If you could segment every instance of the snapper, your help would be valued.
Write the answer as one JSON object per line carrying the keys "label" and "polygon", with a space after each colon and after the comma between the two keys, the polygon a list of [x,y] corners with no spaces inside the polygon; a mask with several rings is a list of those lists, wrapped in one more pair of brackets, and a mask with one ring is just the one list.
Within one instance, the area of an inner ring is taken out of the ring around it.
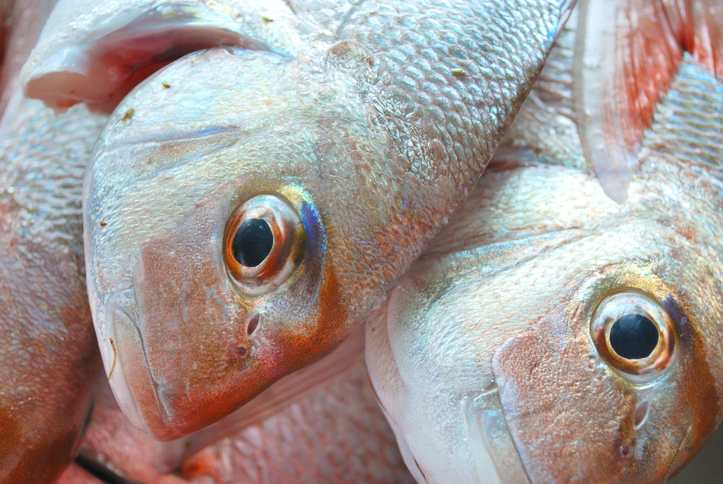
{"label": "snapper", "polygon": [[[380,302],[472,188],[539,73],[551,46],[573,3],[560,0],[318,3],[300,0],[261,7],[255,2],[107,2],[91,9],[84,2],[60,1],[23,75],[26,92],[60,110],[80,101],[101,112],[116,108],[96,146],[84,193],[85,248],[90,302],[105,369],[118,402],[131,421],[161,440],[173,439],[209,425],[238,408],[279,379],[320,359],[343,341]],[[135,83],[166,64],[125,96]],[[177,60],[178,55],[206,48]]]}
{"label": "snapper", "polygon": [[94,383],[102,372],[85,288],[81,209],[82,177],[89,161],[92,147],[108,116],[94,115],[79,106],[58,117],[40,102],[23,98],[18,77],[20,69],[36,40],[54,1],[32,0],[17,3],[12,17],[2,75],[2,119],[0,123],[0,483],[37,483],[54,482],[77,452],[83,430],[90,417]]}
{"label": "snapper", "polygon": [[[717,2],[618,1],[612,10],[608,2],[593,0],[581,4],[578,28],[564,31],[537,85],[480,184],[368,322],[366,353],[371,379],[409,467],[418,482],[544,483],[549,482],[665,482],[685,465],[717,427],[723,415],[723,244],[721,111],[723,88],[719,60],[722,52],[721,7]],[[626,154],[622,162],[612,154]]]}

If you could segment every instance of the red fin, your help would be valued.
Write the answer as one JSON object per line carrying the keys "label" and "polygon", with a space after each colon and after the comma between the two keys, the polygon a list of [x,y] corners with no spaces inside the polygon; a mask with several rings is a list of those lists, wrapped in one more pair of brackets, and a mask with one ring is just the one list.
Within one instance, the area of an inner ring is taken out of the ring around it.
{"label": "red fin", "polygon": [[704,66],[719,77],[723,77],[723,5],[717,0],[616,0],[593,0],[584,8],[580,25],[578,55],[576,61],[576,95],[581,124],[580,132],[586,157],[607,193],[615,200],[622,201],[625,197],[631,172],[637,164],[636,152],[646,130],[650,127],[657,104],[672,82],[685,52],[689,53]]}
{"label": "red fin", "polygon": [[269,50],[264,44],[241,32],[242,25],[226,12],[211,6],[152,2],[137,0],[126,9],[118,12],[93,11],[82,18],[81,27],[68,28],[66,18],[75,6],[70,2],[61,2],[51,16],[36,47],[23,70],[22,79],[26,96],[42,100],[56,111],[63,111],[76,103],[84,103],[93,111],[110,112],[133,87],[170,62],[192,52],[219,46],[236,46],[251,50]]}

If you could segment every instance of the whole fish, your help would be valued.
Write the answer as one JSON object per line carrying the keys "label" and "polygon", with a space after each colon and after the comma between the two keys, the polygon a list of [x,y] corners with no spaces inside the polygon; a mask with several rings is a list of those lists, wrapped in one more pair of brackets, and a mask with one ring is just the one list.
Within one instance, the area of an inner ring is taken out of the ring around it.
{"label": "whole fish", "polygon": [[[172,442],[159,442],[132,426],[114,403],[109,387],[96,401],[94,414],[81,449],[78,464],[111,482],[169,483],[174,482],[256,483],[295,482],[334,483],[338,482],[391,483],[413,482],[398,451],[393,434],[375,400],[364,364],[363,331],[356,331],[334,353],[273,386],[233,414],[212,427]],[[67,472],[69,483],[79,471],[75,469]]]}
{"label": "whole fish", "polygon": [[[635,482],[664,482],[681,469],[715,430],[723,415],[723,250],[722,171],[723,84],[715,69],[723,44],[719,2],[619,1],[612,10],[606,1],[582,2],[578,32],[564,32],[528,102],[480,184],[419,261],[415,263],[367,325],[367,363],[376,393],[394,430],[406,463],[418,482]],[[634,155],[621,204],[605,193],[588,154],[611,149],[593,132],[610,109],[616,112],[615,126],[637,126],[650,101],[654,108],[640,137],[631,145],[628,131],[604,131],[607,140]],[[590,72],[606,65],[616,71],[605,75],[625,83],[608,85]],[[716,55],[706,56],[690,46],[701,45]],[[608,34],[608,42],[600,43],[599,32]],[[623,96],[632,102],[621,110]]]}
{"label": "whole fish", "polygon": [[83,256],[81,199],[83,174],[90,159],[91,148],[103,125],[106,117],[91,115],[81,106],[58,117],[40,102],[23,99],[18,78],[19,70],[40,33],[43,21],[50,12],[53,1],[19,1],[14,15],[2,75],[4,113],[0,128],[0,483],[41,483],[55,481],[77,452],[82,431],[91,411],[92,384],[102,372],[85,288]]}
{"label": "whole fish", "polygon": [[[200,3],[209,15],[227,15],[248,27],[246,49],[226,47],[201,51],[177,60],[143,82],[118,105],[98,143],[85,188],[84,215],[88,291],[104,364],[116,398],[132,422],[160,439],[173,439],[211,424],[260,393],[272,383],[331,352],[373,310],[473,186],[541,68],[548,50],[572,5],[567,0],[375,2],[302,2],[284,2],[271,18],[261,16],[255,2]],[[183,18],[177,3],[111,2],[71,17],[72,1],[59,4],[49,25],[25,74],[27,93],[42,96],[33,86],[49,76],[69,91],[85,92],[104,61],[112,67],[97,79],[151,71],[191,47],[162,43],[150,56],[138,54],[139,39],[179,38],[162,18]],[[115,99],[113,93],[53,94],[48,102],[59,108],[84,100],[99,107]],[[215,32],[229,32],[226,22]],[[74,74],[77,64],[88,67]]]}

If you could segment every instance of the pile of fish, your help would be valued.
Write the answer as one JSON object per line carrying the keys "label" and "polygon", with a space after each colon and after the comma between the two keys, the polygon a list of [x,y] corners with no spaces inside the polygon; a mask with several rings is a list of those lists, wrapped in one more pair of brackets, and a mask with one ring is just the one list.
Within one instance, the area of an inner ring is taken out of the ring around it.
{"label": "pile of fish", "polygon": [[427,482],[431,483],[666,482],[697,454],[723,418],[723,174],[723,6],[715,0],[586,0],[487,0],[349,1],[345,0],[20,0],[0,2],[4,56],[0,90],[0,483],[197,482]]}

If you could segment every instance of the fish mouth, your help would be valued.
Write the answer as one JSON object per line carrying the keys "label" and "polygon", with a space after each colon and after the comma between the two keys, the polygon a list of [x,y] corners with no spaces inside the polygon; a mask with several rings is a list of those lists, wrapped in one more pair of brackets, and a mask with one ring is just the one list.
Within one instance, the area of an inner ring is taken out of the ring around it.
{"label": "fish mouth", "polygon": [[513,440],[512,435],[505,419],[496,383],[492,383],[485,392],[468,402],[465,414],[467,421],[469,445],[479,481],[491,484],[516,483],[530,484],[530,480],[525,469],[521,456]]}
{"label": "fish mouth", "polygon": [[[150,391],[148,396],[156,401],[160,415],[165,415],[165,411],[159,401],[157,387],[157,383],[153,381],[144,349],[142,334],[138,325],[138,314],[137,303],[134,288],[114,292],[109,298],[106,304],[105,319],[106,326],[105,335],[101,342],[103,360],[109,382],[116,400],[124,414],[135,427],[152,435],[154,435],[146,421],[141,415],[135,394],[128,380],[140,375],[145,376],[144,380],[150,380],[151,385],[144,386]],[[133,374],[128,375],[129,371]]]}

